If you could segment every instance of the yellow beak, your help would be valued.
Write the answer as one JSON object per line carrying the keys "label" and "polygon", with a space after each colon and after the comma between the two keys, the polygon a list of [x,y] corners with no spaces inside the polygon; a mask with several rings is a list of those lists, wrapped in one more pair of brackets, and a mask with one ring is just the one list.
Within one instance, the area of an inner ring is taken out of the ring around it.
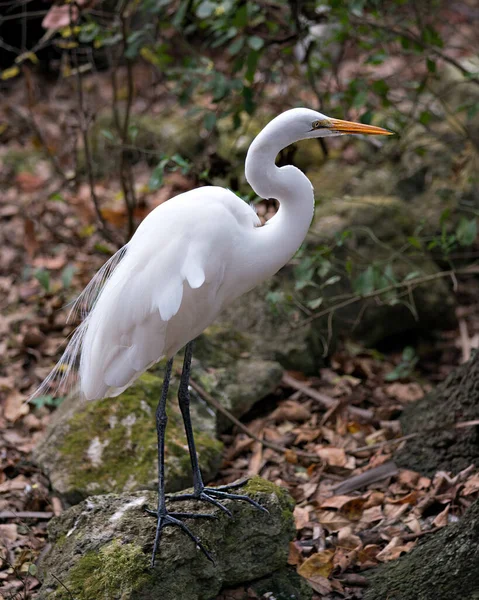
{"label": "yellow beak", "polygon": [[375,126],[352,122],[347,121],[338,119],[330,119],[331,124],[329,127],[329,129],[343,133],[352,134],[379,135],[393,135],[394,133],[385,129]]}

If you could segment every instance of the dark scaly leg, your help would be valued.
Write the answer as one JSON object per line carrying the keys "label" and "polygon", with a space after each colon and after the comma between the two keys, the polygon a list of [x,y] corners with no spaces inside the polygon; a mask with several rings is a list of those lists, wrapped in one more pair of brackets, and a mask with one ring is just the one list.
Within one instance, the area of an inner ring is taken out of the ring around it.
{"label": "dark scaly leg", "polygon": [[161,538],[162,529],[166,526],[177,526],[184,531],[201,550],[210,561],[214,562],[212,557],[201,542],[179,518],[183,517],[214,518],[214,515],[209,515],[199,514],[195,515],[187,513],[168,513],[166,506],[165,495],[165,481],[164,450],[165,434],[167,422],[166,403],[172,369],[173,359],[170,359],[167,363],[161,396],[156,411],[156,425],[158,441],[158,505],[156,511],[145,509],[147,513],[157,517],[157,524],[154,544],[151,562],[151,567],[153,567]]}
{"label": "dark scaly leg", "polygon": [[192,341],[185,346],[185,354],[183,368],[178,393],[179,404],[183,419],[187,438],[193,474],[193,482],[194,490],[192,494],[169,495],[168,498],[172,500],[180,500],[195,499],[204,501],[217,507],[229,516],[232,516],[231,512],[218,500],[223,499],[239,500],[250,503],[258,509],[264,512],[269,512],[264,507],[252,499],[245,495],[228,493],[228,490],[240,487],[246,482],[244,481],[216,488],[205,487],[203,481],[197,455],[190,413],[190,396],[188,387],[191,369],[191,364],[193,345]]}

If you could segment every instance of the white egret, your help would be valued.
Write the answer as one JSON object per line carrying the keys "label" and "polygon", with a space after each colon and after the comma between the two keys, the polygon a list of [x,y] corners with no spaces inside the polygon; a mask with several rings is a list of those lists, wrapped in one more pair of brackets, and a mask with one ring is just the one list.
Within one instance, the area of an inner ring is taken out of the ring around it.
{"label": "white egret", "polygon": [[43,385],[44,390],[56,375],[70,372],[79,358],[78,378],[80,392],[89,400],[117,396],[147,369],[162,358],[168,360],[161,398],[156,413],[158,441],[158,505],[156,511],[148,511],[157,517],[157,525],[152,561],[153,566],[163,526],[174,525],[180,527],[200,548],[208,558],[212,558],[201,542],[182,521],[181,517],[212,516],[168,512],[164,488],[164,444],[167,419],[165,407],[174,354],[186,345],[178,396],[185,427],[193,473],[194,493],[174,497],[178,499],[194,498],[210,503],[230,514],[220,500],[228,498],[246,501],[261,509],[260,505],[246,496],[227,492],[235,486],[205,487],[198,462],[190,417],[188,385],[192,352],[192,342],[217,316],[225,306],[275,273],[288,262],[303,242],[313,217],[314,197],[312,185],[306,176],[294,166],[276,167],[275,158],[284,147],[301,140],[347,134],[391,134],[383,128],[334,119],[310,109],[296,108],[277,116],[263,129],[250,146],[246,160],[246,179],[259,197],[279,200],[279,211],[263,227],[254,210],[230,190],[211,186],[182,193],[156,208],[143,221],[130,241],[109,260],[93,279],[76,302],[85,317],[74,335],[57,367]]}

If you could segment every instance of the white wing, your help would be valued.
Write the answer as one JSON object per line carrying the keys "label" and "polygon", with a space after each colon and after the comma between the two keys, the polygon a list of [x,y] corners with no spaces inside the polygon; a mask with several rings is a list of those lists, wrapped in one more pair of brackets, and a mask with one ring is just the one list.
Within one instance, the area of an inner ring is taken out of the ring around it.
{"label": "white wing", "polygon": [[83,312],[90,310],[70,342],[57,368],[65,378],[80,357],[79,378],[81,392],[89,399],[118,395],[152,364],[164,357],[171,357],[184,345],[199,334],[216,316],[223,307],[225,299],[231,296],[231,290],[224,289],[225,276],[244,232],[260,224],[255,212],[231,192],[218,187],[206,187],[182,194],[159,206],[143,221],[129,243],[102,268],[78,300]]}

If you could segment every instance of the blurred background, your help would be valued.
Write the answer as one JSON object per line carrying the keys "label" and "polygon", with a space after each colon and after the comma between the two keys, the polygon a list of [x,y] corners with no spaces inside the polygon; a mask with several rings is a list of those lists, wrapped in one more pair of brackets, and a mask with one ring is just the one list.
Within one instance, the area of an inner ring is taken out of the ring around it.
{"label": "blurred background", "polygon": [[[68,305],[98,269],[132,234],[149,211],[181,192],[203,185],[225,185],[254,206],[263,221],[276,214],[275,200],[257,198],[244,180],[244,159],[251,140],[272,117],[289,108],[305,105],[333,117],[378,125],[396,133],[387,139],[346,137],[305,141],[282,151],[277,164],[293,164],[305,171],[315,187],[316,215],[309,236],[295,258],[276,277],[235,305],[200,344],[207,365],[203,388],[213,393],[222,376],[214,368],[226,365],[223,352],[277,365],[278,371],[248,371],[245,383],[265,382],[235,415],[245,417],[259,436],[292,385],[281,378],[283,371],[306,379],[338,401],[345,397],[379,416],[373,427],[351,431],[337,423],[327,443],[338,446],[336,435],[350,435],[356,447],[394,437],[400,430],[383,422],[395,423],[405,405],[420,398],[479,346],[477,214],[479,210],[479,9],[475,1],[283,0],[82,0],[56,4],[45,0],[0,1],[0,369],[2,481],[33,481],[33,491],[15,493],[4,500],[37,511],[53,511],[50,484],[27,457],[66,394],[40,396],[30,406],[23,403],[60,357],[63,342],[77,323],[67,324]],[[260,450],[224,424],[219,429],[230,451],[220,477],[231,478],[244,472],[253,455],[257,472],[297,490],[304,478]],[[298,422],[319,432],[318,417],[309,403],[307,415],[296,405],[274,417],[266,436],[286,444],[296,439],[284,423]],[[45,541],[44,521],[39,526],[15,567],[25,572]],[[355,465],[345,457],[332,467],[353,471]],[[9,585],[20,580],[11,569],[4,578]],[[317,443],[317,438],[303,436],[299,446]],[[249,339],[246,346],[234,337],[235,330]],[[251,407],[264,396],[263,409]]]}

